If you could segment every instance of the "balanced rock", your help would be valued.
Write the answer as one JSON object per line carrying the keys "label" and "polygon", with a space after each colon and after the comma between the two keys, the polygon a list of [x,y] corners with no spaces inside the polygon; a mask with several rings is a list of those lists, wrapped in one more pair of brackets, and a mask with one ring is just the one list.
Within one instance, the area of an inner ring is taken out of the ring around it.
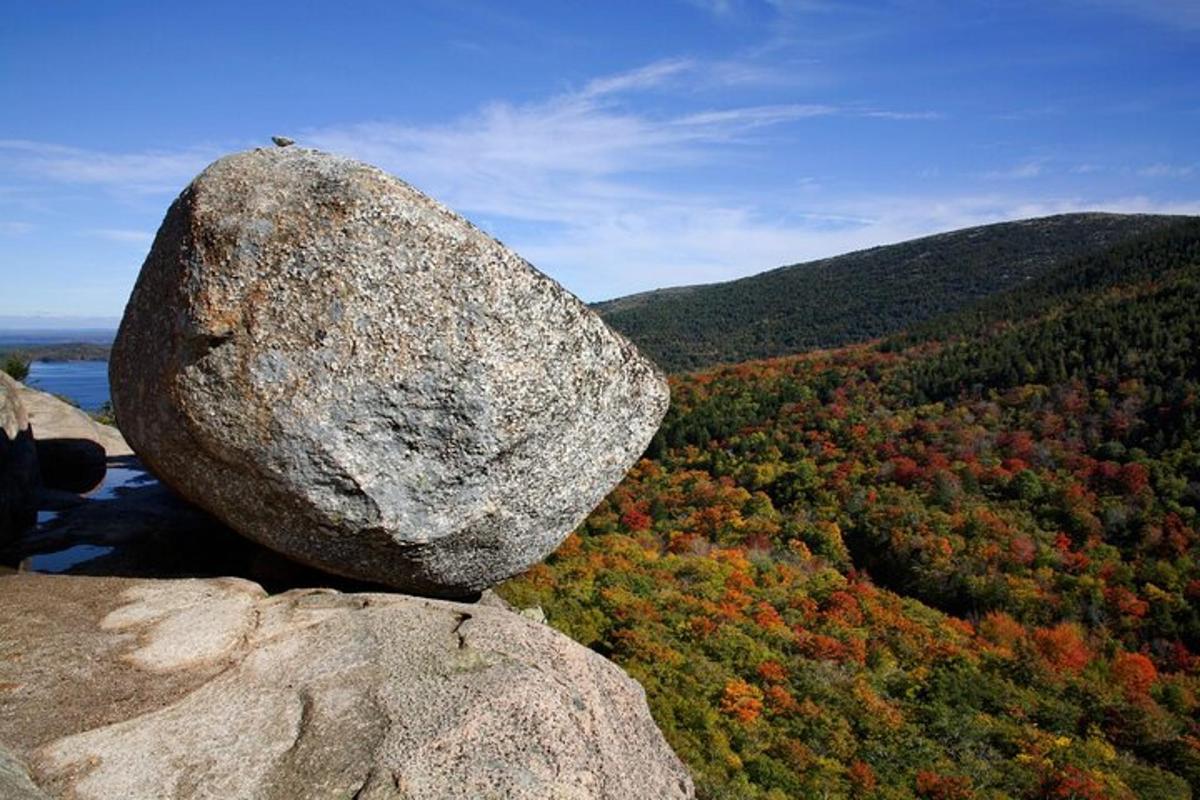
{"label": "balanced rock", "polygon": [[14,797],[69,797],[77,800],[187,798],[347,798],[411,800],[691,798],[692,782],[650,718],[642,688],[610,662],[553,630],[501,608],[385,594],[342,594],[328,590],[296,590],[269,597],[257,584],[239,579],[163,580],[16,575],[0,578],[6,613],[0,617],[0,688],[0,785],[22,788]]}
{"label": "balanced rock", "polygon": [[667,386],[656,368],[577,299],[492,238],[402,181],[361,163],[294,146],[238,153],[211,164],[175,201],[162,224],[125,312],[110,363],[113,401],[122,430],[138,455],[167,485],[246,535],[304,562],[341,574],[423,594],[458,597],[497,583],[544,558],[616,484],[648,444],[669,404]]}
{"label": "balanced rock", "polygon": [[23,530],[33,524],[36,514],[39,473],[37,456],[26,409],[20,399],[20,385],[7,374],[0,372],[0,546],[14,538]]}

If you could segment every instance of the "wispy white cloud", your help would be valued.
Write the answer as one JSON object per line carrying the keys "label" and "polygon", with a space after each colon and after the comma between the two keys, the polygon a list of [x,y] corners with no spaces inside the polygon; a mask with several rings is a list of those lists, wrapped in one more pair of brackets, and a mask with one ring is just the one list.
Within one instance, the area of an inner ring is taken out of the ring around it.
{"label": "wispy white cloud", "polygon": [[1181,165],[1161,163],[1156,163],[1137,170],[1137,175],[1142,177],[1157,178],[1185,178],[1197,173],[1197,169],[1195,165]]}
{"label": "wispy white cloud", "polygon": [[582,89],[530,104],[493,103],[468,116],[443,125],[418,126],[392,123],[370,123],[330,127],[304,133],[302,143],[349,154],[383,166],[443,198],[448,204],[468,212],[520,220],[592,225],[599,218],[618,216],[624,208],[661,202],[660,193],[646,187],[652,183],[633,176],[720,161],[724,147],[737,146],[748,131],[841,112],[833,106],[800,104],[723,108],[660,116],[632,111],[620,101],[621,94],[661,85],[694,68],[692,62],[670,61],[590,82]]}
{"label": "wispy white cloud", "polygon": [[858,112],[860,116],[871,118],[898,120],[939,120],[944,119],[946,115],[942,112],[928,111],[900,111],[878,110],[866,110]]}
{"label": "wispy white cloud", "polygon": [[1036,178],[1043,174],[1045,162],[1040,160],[1029,160],[1011,167],[987,172],[982,176],[990,180],[1022,180]]}
{"label": "wispy white cloud", "polygon": [[826,209],[790,210],[785,218],[758,205],[686,187],[686,171],[759,157],[757,131],[837,115],[892,120],[926,120],[931,113],[801,103],[717,108],[664,116],[633,110],[622,99],[630,93],[665,87],[687,91],[687,82],[706,80],[707,65],[674,59],[591,81],[579,90],[529,104],[493,103],[462,119],[436,126],[377,123],[337,126],[304,132],[301,143],[352,155],[392,171],[484,225],[576,291],[592,299],[661,283],[726,278],[737,265],[769,266],[787,252],[808,251],[813,230],[852,225]]}
{"label": "wispy white cloud", "polygon": [[[769,5],[775,8],[779,13],[790,15],[801,14],[824,13],[854,8],[855,4],[846,0],[767,0]],[[859,5],[866,6],[860,1]]]}
{"label": "wispy white cloud", "polygon": [[[527,104],[492,102],[465,116],[439,124],[418,125],[384,121],[333,126],[297,133],[300,144],[351,155],[393,172],[474,219],[582,295],[592,299],[664,283],[727,278],[739,268],[771,265],[791,253],[811,253],[808,243],[864,225],[866,220],[815,204],[801,209],[792,203],[785,215],[756,201],[714,195],[688,182],[695,171],[741,165],[765,156],[761,132],[833,116],[902,120],[932,119],[930,112],[804,103],[703,107],[704,89],[722,81],[768,79],[766,73],[736,73],[734,63],[667,58],[618,74],[597,77],[576,89]],[[114,193],[175,192],[220,152],[201,146],[133,153],[115,153],[23,140],[0,140],[0,165],[50,181],[97,186]],[[85,230],[86,235],[143,248],[151,239],[147,231],[118,224]],[[635,97],[645,92],[672,92],[674,102],[651,106],[682,108],[673,114],[647,110]],[[793,192],[807,202],[819,189],[814,182],[796,178]]]}
{"label": "wispy white cloud", "polygon": [[1065,111],[1058,105],[1044,105],[1040,106],[1013,110],[993,114],[992,118],[999,120],[1012,121],[1024,121],[1034,119],[1061,115]]}
{"label": "wispy white cloud", "polygon": [[739,4],[736,0],[686,0],[689,4],[704,11],[719,17],[730,15]]}
{"label": "wispy white cloud", "polygon": [[694,68],[696,63],[689,59],[664,59],[635,69],[609,76],[597,78],[587,83],[577,96],[581,100],[592,99],[627,92],[661,86],[670,79]]}
{"label": "wispy white cloud", "polygon": [[714,133],[720,126],[728,126],[734,130],[741,130],[800,119],[838,114],[840,110],[835,106],[816,104],[789,104],[780,105],[745,107],[715,111],[707,111],[686,115],[669,121],[670,125],[676,127],[710,128]]}
{"label": "wispy white cloud", "polygon": [[35,226],[31,223],[23,221],[13,220],[0,220],[0,235],[11,236],[22,235],[34,230]]}
{"label": "wispy white cloud", "polygon": [[85,235],[118,243],[124,243],[147,247],[154,239],[154,233],[141,230],[119,229],[103,228],[105,229],[91,229],[84,231]]}
{"label": "wispy white cloud", "polygon": [[[1008,194],[921,195],[813,200],[811,212],[793,210],[783,216],[748,206],[732,207],[715,204],[660,208],[656,213],[632,215],[606,226],[574,229],[567,236],[531,239],[521,249],[535,264],[561,264],[569,286],[589,292],[589,300],[666,286],[728,280],[783,265],[812,260],[955,229],[1003,221],[1086,211],[1133,213],[1200,214],[1200,202],[1164,203],[1142,196],[1101,198],[1073,197],[1049,198]],[[604,264],[609,274],[595,275],[601,270],[588,264]]]}
{"label": "wispy white cloud", "polygon": [[704,77],[699,88],[777,87],[802,86],[811,81],[811,77],[806,74],[806,69],[819,62],[811,59],[795,59],[785,65],[765,64],[752,60],[732,60],[714,61],[706,65]]}
{"label": "wispy white cloud", "polygon": [[1191,32],[1200,30],[1200,4],[1192,0],[1073,0],[1090,6],[1108,9],[1112,11],[1136,17],[1168,27]]}
{"label": "wispy white cloud", "polygon": [[95,316],[63,315],[58,313],[37,311],[19,314],[0,314],[0,329],[17,330],[46,330],[115,329],[120,320],[117,316]]}
{"label": "wispy white cloud", "polygon": [[[835,2],[831,0],[766,0],[765,5],[769,6],[775,13],[786,16],[828,12],[847,8],[850,4],[842,0]],[[746,10],[751,3],[758,4],[755,0],[687,0],[688,3],[717,17],[727,17]]]}
{"label": "wispy white cloud", "polygon": [[0,141],[0,162],[13,169],[55,181],[106,186],[136,193],[175,192],[217,155],[218,150],[208,147],[192,147],[174,150],[155,150],[136,153],[113,153],[35,141],[9,139]]}
{"label": "wispy white cloud", "polygon": [[[837,116],[879,121],[881,126],[941,119],[935,111],[813,103],[706,107],[697,103],[695,87],[713,79],[712,64],[674,58],[590,81],[575,89],[530,104],[492,102],[469,114],[436,125],[381,121],[330,126],[296,133],[301,144],[346,154],[388,169],[473,219],[588,300],[673,284],[723,280],[777,266],[965,226],[1021,217],[1080,210],[1197,212],[1189,204],[1163,205],[1142,197],[1093,200],[1081,196],[1037,201],[1037,183],[990,183],[988,194],[921,194],[889,197],[854,195],[824,181],[799,176],[768,192],[716,193],[693,176],[755,162],[765,166],[771,154],[764,141],[802,138],[803,126]],[[0,142],[0,159],[20,160],[25,171],[45,178],[133,191],[161,185],[173,193],[218,153],[203,147],[129,154],[109,153],[31,142]],[[89,230],[87,234],[143,247],[150,239],[147,232],[116,222]],[[980,177],[991,179],[1033,179],[1043,175],[1047,159],[1030,159]],[[629,100],[638,93],[670,91],[673,101],[652,107],[684,109],[665,114]]]}

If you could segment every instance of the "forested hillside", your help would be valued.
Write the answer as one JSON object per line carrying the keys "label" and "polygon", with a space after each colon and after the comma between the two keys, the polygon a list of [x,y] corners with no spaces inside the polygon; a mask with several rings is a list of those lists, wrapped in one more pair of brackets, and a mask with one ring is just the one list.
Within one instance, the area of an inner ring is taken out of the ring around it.
{"label": "forested hillside", "polygon": [[703,798],[1121,798],[1191,798],[1200,789],[1200,247],[1200,222],[1192,220],[1072,263],[1019,289],[894,339],[674,377],[672,410],[645,459],[550,560],[502,588],[519,605],[542,605],[551,624],[618,662],[645,685],[653,712],[671,743],[695,771]]}
{"label": "forested hillside", "polygon": [[111,349],[109,345],[87,342],[74,342],[49,344],[17,342],[13,343],[0,342],[0,360],[15,358],[28,362],[36,360],[45,361],[100,361],[107,360]]}
{"label": "forested hillside", "polygon": [[609,324],[624,333],[668,371],[673,372],[852,343],[889,335],[1049,274],[1072,259],[1102,251],[1123,240],[1181,219],[1161,216],[1094,214],[1073,214],[977,227],[787,267],[726,283],[661,290],[600,303],[595,306]]}

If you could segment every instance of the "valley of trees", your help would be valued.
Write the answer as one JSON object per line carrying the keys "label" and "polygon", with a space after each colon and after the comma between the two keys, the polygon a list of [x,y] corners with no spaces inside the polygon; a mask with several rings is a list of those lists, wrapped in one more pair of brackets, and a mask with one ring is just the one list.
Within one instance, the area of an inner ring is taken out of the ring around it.
{"label": "valley of trees", "polygon": [[1099,253],[1120,242],[1170,224],[1179,217],[1100,214],[1070,214],[966,229],[808,263],[789,266],[731,282],[654,291],[596,304],[596,311],[669,372],[785,355],[815,348],[837,346],[893,334],[985,298],[1055,273],[1066,261],[1090,253]]}
{"label": "valley of trees", "polygon": [[518,606],[541,605],[550,624],[619,663],[645,686],[655,718],[709,800],[780,800],[784,798],[1073,799],[1191,798],[1200,791],[1200,286],[1200,221],[1189,219],[1059,264],[1021,284],[888,339],[675,376],[668,418],[640,464],[548,561],[502,587],[501,594]]}

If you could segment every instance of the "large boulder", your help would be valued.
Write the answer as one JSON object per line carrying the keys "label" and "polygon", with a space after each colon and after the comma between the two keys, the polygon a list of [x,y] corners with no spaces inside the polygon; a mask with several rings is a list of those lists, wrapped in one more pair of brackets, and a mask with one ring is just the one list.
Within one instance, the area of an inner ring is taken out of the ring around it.
{"label": "large boulder", "polygon": [[0,578],[5,614],[0,616],[0,693],[0,744],[23,762],[39,789],[51,797],[100,798],[290,798],[565,800],[692,797],[691,779],[653,724],[641,688],[616,666],[551,629],[501,608],[383,594],[342,594],[328,590],[297,590],[270,597],[255,583],[238,579],[158,580],[19,575]]}
{"label": "large boulder", "polygon": [[172,488],[244,534],[297,559],[338,573],[422,594],[457,598],[494,584],[546,557],[620,479],[643,451],[668,407],[668,389],[657,369],[575,297],[499,243],[409,185],[370,166],[310,150],[293,147],[237,153],[210,165],[170,207],[132,293],[109,364],[113,401],[124,435],[144,462]]}
{"label": "large boulder", "polygon": [[12,539],[34,523],[36,515],[39,474],[37,456],[26,410],[20,398],[20,385],[5,373],[0,372],[0,546]]}

